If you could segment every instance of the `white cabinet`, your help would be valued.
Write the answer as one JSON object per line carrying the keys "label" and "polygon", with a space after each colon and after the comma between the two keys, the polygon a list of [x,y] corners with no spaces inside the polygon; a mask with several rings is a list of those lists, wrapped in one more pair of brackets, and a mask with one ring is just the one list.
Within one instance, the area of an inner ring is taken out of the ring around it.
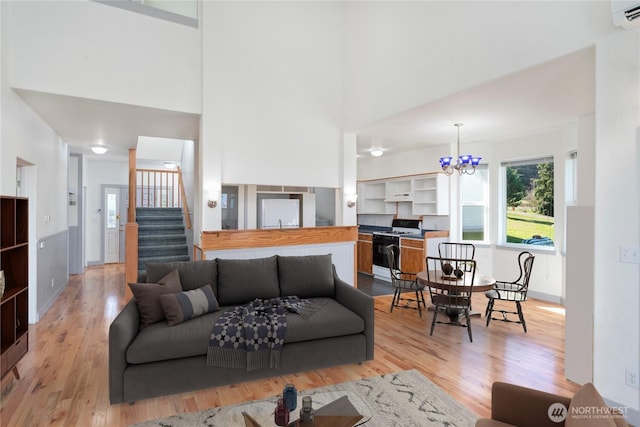
{"label": "white cabinet", "polygon": [[386,196],[386,183],[383,181],[371,181],[371,182],[358,183],[358,198],[357,202],[359,214],[392,214],[395,212],[395,208],[394,204],[385,202]]}
{"label": "white cabinet", "polygon": [[390,181],[386,181],[386,202],[410,202],[412,199],[412,179],[397,179]]}
{"label": "white cabinet", "polygon": [[443,174],[436,174],[428,175],[412,178],[412,191],[413,195],[412,208],[413,215],[449,215],[449,182],[448,177]]}
{"label": "white cabinet", "polygon": [[448,177],[440,173],[431,173],[433,174],[418,175],[407,177],[362,182],[358,183],[358,214],[395,214],[401,210],[416,216],[427,215],[449,215],[449,182]]}

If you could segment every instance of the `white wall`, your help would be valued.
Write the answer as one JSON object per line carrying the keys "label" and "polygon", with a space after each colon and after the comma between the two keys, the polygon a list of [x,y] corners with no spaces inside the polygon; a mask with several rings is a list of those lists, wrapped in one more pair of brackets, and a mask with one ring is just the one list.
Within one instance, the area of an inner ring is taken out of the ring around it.
{"label": "white wall", "polygon": [[[316,2],[230,2],[214,3],[204,2],[203,7],[203,107],[201,143],[202,151],[203,185],[224,183],[294,185],[320,187],[340,187],[342,148],[342,46],[341,5],[334,3]],[[218,228],[216,214],[205,210],[205,228]]]}
{"label": "white wall", "polygon": [[345,83],[345,126],[347,131],[443,97],[564,55],[592,45],[595,40],[612,29],[610,1],[553,2],[489,1],[390,2],[345,2]]}
{"label": "white wall", "polygon": [[200,31],[194,28],[169,22],[91,1],[54,1],[4,2],[11,17],[12,54],[10,82],[13,87],[39,91],[199,114],[201,106],[201,82]]}
{"label": "white wall", "polygon": [[86,206],[87,210],[85,242],[86,258],[88,265],[102,263],[102,246],[103,218],[104,214],[103,199],[104,197],[102,185],[109,185],[128,186],[128,159],[105,160],[98,158],[87,159],[86,166],[89,171],[85,182],[87,187]]}
{"label": "white wall", "polygon": [[640,28],[632,30],[620,30],[598,41],[596,48],[596,97],[595,228],[595,260],[594,383],[604,395],[624,405],[639,409],[640,399],[638,390],[625,385],[625,368],[640,370],[640,356],[639,352],[640,324],[639,308],[640,304],[640,267],[636,264],[620,263],[620,246],[640,246],[640,118]]}

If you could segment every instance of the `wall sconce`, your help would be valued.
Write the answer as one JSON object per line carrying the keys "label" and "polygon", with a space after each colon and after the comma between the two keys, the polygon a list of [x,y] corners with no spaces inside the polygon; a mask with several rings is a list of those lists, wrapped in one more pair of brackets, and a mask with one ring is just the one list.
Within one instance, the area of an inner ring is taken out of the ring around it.
{"label": "wall sconce", "polygon": [[357,194],[353,194],[348,196],[347,197],[347,206],[350,208],[354,208],[352,207],[356,206],[357,198]]}
{"label": "wall sconce", "polygon": [[210,189],[206,190],[206,191],[209,197],[207,204],[208,208],[213,208],[217,207],[217,201],[219,193],[220,192]]}

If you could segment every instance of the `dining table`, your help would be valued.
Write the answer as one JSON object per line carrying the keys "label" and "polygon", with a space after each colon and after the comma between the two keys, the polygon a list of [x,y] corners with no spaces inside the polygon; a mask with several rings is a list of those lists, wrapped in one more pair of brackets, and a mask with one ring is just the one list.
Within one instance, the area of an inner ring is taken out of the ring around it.
{"label": "dining table", "polygon": [[[464,286],[463,283],[468,283],[470,279],[465,280],[456,278],[446,274],[440,270],[433,270],[429,271],[425,270],[417,273],[416,276],[417,282],[423,286],[446,290],[446,291],[455,293],[459,292],[468,291],[470,287],[472,292],[485,292],[491,290],[496,282],[495,278],[485,275],[476,273],[473,279],[473,286]],[[459,323],[459,317],[465,313],[461,310],[453,309],[448,309],[444,311],[452,323]],[[471,316],[481,316],[480,312],[471,310],[470,313]],[[433,307],[428,308],[433,310]]]}

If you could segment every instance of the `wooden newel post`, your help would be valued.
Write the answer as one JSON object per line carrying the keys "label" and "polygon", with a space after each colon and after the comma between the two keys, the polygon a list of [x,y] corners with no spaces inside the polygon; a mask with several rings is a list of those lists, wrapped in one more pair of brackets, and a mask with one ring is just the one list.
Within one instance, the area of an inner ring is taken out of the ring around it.
{"label": "wooden newel post", "polygon": [[136,149],[129,149],[129,203],[127,215],[127,221],[125,229],[125,276],[124,293],[127,297],[131,297],[132,295],[127,283],[133,283],[137,282],[138,272],[138,225],[136,222],[136,191],[137,187],[136,176]]}

